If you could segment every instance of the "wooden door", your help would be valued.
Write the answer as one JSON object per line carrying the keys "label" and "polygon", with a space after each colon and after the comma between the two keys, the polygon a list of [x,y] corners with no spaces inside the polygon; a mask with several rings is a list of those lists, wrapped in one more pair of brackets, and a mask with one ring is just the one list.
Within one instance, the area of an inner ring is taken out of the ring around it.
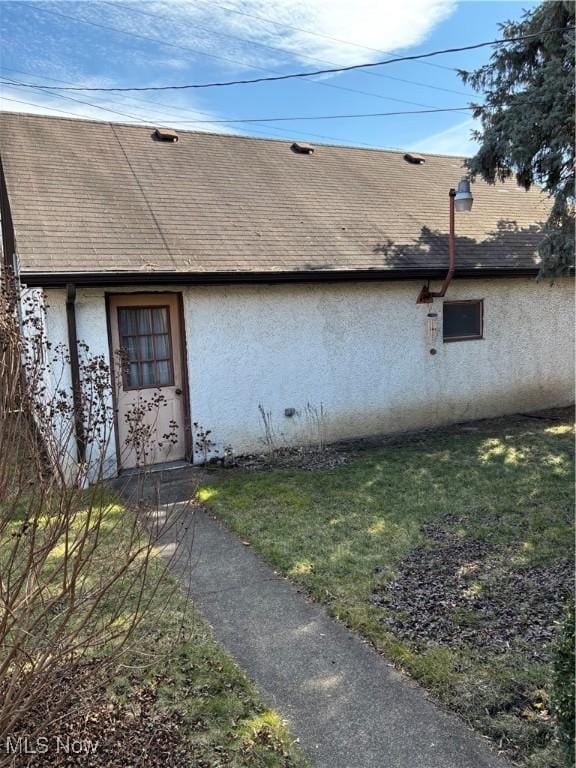
{"label": "wooden door", "polygon": [[116,396],[119,463],[121,468],[141,467],[186,458],[184,389],[185,375],[183,369],[183,339],[177,295],[172,293],[144,294],[111,294],[109,303],[111,336]]}

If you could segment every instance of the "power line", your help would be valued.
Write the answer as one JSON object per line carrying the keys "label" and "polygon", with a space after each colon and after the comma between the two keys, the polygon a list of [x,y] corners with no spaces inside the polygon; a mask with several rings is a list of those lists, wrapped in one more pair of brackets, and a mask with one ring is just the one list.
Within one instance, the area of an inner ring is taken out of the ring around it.
{"label": "power line", "polygon": [[[464,106],[460,107],[436,108],[417,110],[368,113],[351,113],[331,115],[274,117],[209,119],[169,120],[170,124],[198,123],[203,124],[253,123],[324,120],[359,118],[369,118],[389,116],[413,115],[469,111],[473,107]],[[32,91],[40,93],[44,93],[102,110],[137,120],[143,120],[144,118],[119,111],[57,93],[53,89],[46,86],[39,85]],[[12,87],[17,87],[22,84],[17,81],[3,79],[0,83]]]}
{"label": "power line", "polygon": [[[133,102],[137,102],[155,107],[164,107],[171,110],[192,114],[191,120],[170,119],[166,121],[163,117],[157,120],[132,116],[134,119],[149,123],[176,125],[193,125],[199,123],[219,123],[237,125],[245,121],[273,131],[281,130],[269,125],[264,126],[261,118],[257,123],[250,119],[241,118],[233,119],[214,119],[203,121],[195,116],[212,114],[198,109],[192,109],[164,102],[160,102],[131,95],[125,98]],[[291,128],[291,133],[340,143],[357,144],[367,147],[373,147],[374,145],[356,139],[352,140],[307,131],[303,132]],[[69,83],[68,81],[31,72],[7,67],[2,65],[0,69],[18,74],[29,75],[54,82]],[[293,120],[336,119],[349,117],[347,115],[289,118],[273,118],[272,120],[284,121]],[[374,113],[368,113],[366,117],[377,117],[388,115],[416,114],[417,110],[412,112]],[[63,96],[38,83],[39,93],[47,93],[57,98]],[[106,107],[88,102],[80,102],[90,106],[108,111]],[[457,111],[469,109],[467,107],[453,108]],[[257,134],[268,135],[263,131],[258,131],[254,129]],[[121,94],[113,93],[109,96],[121,96]],[[431,113],[423,109],[422,114]],[[76,113],[67,113],[76,117]],[[32,104],[30,106],[44,106]],[[271,120],[269,117],[262,120]],[[14,84],[18,81],[10,81]],[[445,111],[451,111],[451,107]],[[349,115],[350,118],[357,115]]]}
{"label": "power line", "polygon": [[[352,140],[308,131],[300,131],[290,127],[290,135],[282,134],[285,138],[289,139],[298,134],[306,137],[319,139],[338,144],[357,145],[369,148],[374,148],[374,144],[363,142],[357,139]],[[129,95],[128,100],[200,115],[209,115],[209,113],[196,109],[192,110],[183,107],[145,99]],[[169,125],[194,125],[198,123],[227,123],[231,125],[244,124],[244,119],[235,120],[210,120],[204,121],[194,118],[187,120],[168,120]],[[269,131],[282,132],[282,129],[249,120],[250,132],[269,137]],[[30,102],[13,99],[0,95],[1,99],[46,109],[51,109],[73,117],[80,117],[78,114]],[[30,75],[57,82],[70,82],[44,75],[40,76],[34,73],[1,66],[2,69],[20,74]],[[39,84],[40,90],[33,92],[45,93],[56,98],[64,98],[63,96]],[[133,116],[135,120],[146,123],[153,123],[157,125],[166,124],[160,120],[156,121]],[[98,109],[107,109],[98,105],[87,102],[76,101]],[[253,127],[256,125],[267,130],[260,131]],[[387,148],[404,151],[400,148],[388,146]],[[293,118],[279,118],[280,121],[292,119]],[[385,113],[375,113],[374,116],[381,116]],[[301,119],[318,119],[316,118],[297,118]],[[337,119],[331,116],[326,119]],[[241,125],[240,130],[245,130]],[[402,113],[389,113],[393,114],[404,114]]]}
{"label": "power line", "polygon": [[[353,141],[323,134],[319,134],[307,131],[305,132],[290,128],[291,134],[298,134],[308,137],[318,138],[330,141],[354,143],[369,147],[374,145],[357,140]],[[58,98],[63,98],[95,108],[107,111],[113,111],[99,105],[67,97],[57,93],[46,86],[39,84],[37,89],[31,89],[32,92],[44,94]],[[198,109],[193,110],[177,106],[147,100],[131,96],[130,100],[169,108],[193,114],[206,115],[211,114]],[[82,117],[75,113],[69,112],[41,104],[12,99],[0,94],[0,98],[17,103],[20,103],[45,109],[52,109],[74,117]],[[165,125],[166,121],[162,119],[153,119],[121,113],[116,114],[121,114],[143,123],[159,125]],[[179,124],[188,125],[200,122],[196,117],[186,121],[168,121],[169,125]],[[253,125],[261,125],[254,121],[250,120],[250,129],[261,135],[269,135],[264,131],[259,131],[253,128]],[[283,130],[269,125],[259,127],[265,127],[267,131],[279,131]],[[15,80],[4,84],[12,88],[17,85]],[[236,125],[236,120],[223,121],[232,125]],[[26,74],[35,74],[12,69],[11,71]],[[58,82],[68,82],[53,78],[43,77]],[[208,119],[207,123],[214,122]]]}
{"label": "power line", "polygon": [[[65,14],[44,8],[34,6],[35,9],[43,13],[102,29],[119,33],[123,35],[169,47],[194,53],[198,55],[215,59],[238,65],[242,67],[260,71],[276,73],[278,77],[263,78],[263,80],[285,79],[279,71],[240,62],[234,59],[210,53],[194,48],[124,30],[111,26]],[[424,107],[430,107],[431,105],[390,97],[375,93],[345,86],[309,80],[303,75],[304,80],[316,86],[361,94],[369,97]],[[89,90],[68,88],[60,90]],[[261,80],[253,80],[258,83]]]}
{"label": "power line", "polygon": [[220,119],[185,121],[172,121],[172,124],[187,123],[191,122],[217,124],[224,123],[249,123],[254,122],[261,123],[295,121],[327,120],[397,116],[417,115],[454,112],[469,111],[473,107],[458,107],[456,108],[436,108],[425,110],[401,111],[369,113],[355,113],[328,115],[281,117],[269,118],[265,117],[251,118]]}
{"label": "power line", "polygon": [[[261,48],[293,57],[295,53],[291,50],[258,42],[258,41],[222,32],[214,28],[203,26],[194,21],[194,29],[199,29],[218,36]],[[459,95],[471,96],[474,94],[402,78],[398,78],[377,72],[365,71],[360,73],[369,76],[392,80],[440,91],[452,93]],[[106,0],[100,0],[100,5],[107,5],[112,8],[138,14],[146,17],[174,21],[164,14],[155,13],[131,7],[126,5],[122,6]],[[304,54],[299,54],[300,57],[325,64],[337,66],[335,62]],[[394,55],[385,51],[380,51],[388,55]],[[216,6],[227,10],[224,6]],[[290,25],[282,25],[291,29]],[[249,16],[249,14],[241,14]],[[306,34],[314,34],[309,32]]]}
{"label": "power line", "polygon": [[[134,102],[139,102],[143,104],[166,108],[180,112],[209,115],[210,113],[200,110],[173,104],[148,99],[136,96],[122,96],[122,94],[112,93],[108,95],[112,97],[116,96]],[[73,82],[52,77],[42,74],[10,68],[2,64],[0,69],[22,75],[28,75],[34,77],[38,77],[44,80],[49,80],[56,83],[58,82],[73,86]],[[34,86],[43,89],[52,88],[53,91],[56,86],[43,85],[42,83],[35,83]]]}
{"label": "power line", "polygon": [[[349,145],[359,145],[365,147],[373,148],[375,145],[357,140],[353,141],[324,134],[319,134],[306,131],[305,132],[290,128],[290,134],[283,133],[281,137],[290,140],[294,134],[299,134],[308,138],[312,137],[340,144],[345,143]],[[0,100],[2,100],[43,109],[48,109],[78,119],[82,119],[81,115],[54,107],[18,99],[11,98],[0,94]],[[253,133],[269,137],[269,131],[274,131],[282,133],[282,129],[268,125],[264,126],[257,122],[250,121],[249,129]],[[143,124],[162,125],[161,121],[148,120],[134,117],[139,123],[129,123],[137,128]],[[48,91],[41,91],[58,98],[62,98],[60,94],[52,93]],[[87,102],[78,102],[94,107],[98,108],[98,106]],[[265,127],[266,131],[260,131],[253,126]],[[185,124],[195,123],[204,121],[189,120]],[[71,101],[78,101],[72,98]],[[171,120],[171,125],[174,124]]]}
{"label": "power line", "polygon": [[[37,87],[29,90],[35,93],[45,93],[63,99],[104,111],[120,116],[136,120],[143,120],[142,117],[99,105],[62,94],[57,93],[46,86],[38,85]],[[17,87],[21,85],[20,82],[5,78],[4,80],[0,80],[0,84],[9,86],[10,87]]]}
{"label": "power line", "polygon": [[[254,125],[260,125],[264,123],[277,123],[306,120],[345,120],[357,118],[394,117],[401,115],[425,115],[449,112],[460,112],[469,111],[473,107],[451,107],[447,108],[410,110],[394,112],[373,112],[351,113],[336,115],[310,115],[287,117],[250,117],[202,119],[178,120],[169,120],[170,125],[208,124],[212,125],[250,123]],[[100,105],[56,93],[47,87],[33,91],[37,93],[45,93],[56,98],[71,101],[118,115],[142,122],[150,122],[145,118],[108,108]],[[19,84],[15,81],[6,81],[0,80],[0,84],[14,87]],[[161,125],[166,123],[155,121]],[[1,95],[0,98],[8,98]]]}
{"label": "power line", "polygon": [[79,117],[77,113],[72,112],[64,110],[54,107],[44,105],[23,100],[16,99],[1,95],[0,100],[2,100],[25,105],[39,108],[46,109],[77,118]]}
{"label": "power line", "polygon": [[[76,113],[45,105],[27,101],[12,98],[1,95],[0,100],[3,100],[11,102],[43,109],[48,109],[77,119],[81,119],[83,118]],[[251,127],[250,129],[257,133],[265,135],[266,134]],[[104,121],[102,121],[105,125]]]}
{"label": "power line", "polygon": [[[438,50],[422,54],[417,54],[380,61],[332,68],[320,70],[277,75],[269,77],[216,82],[179,85],[127,87],[87,87],[83,86],[65,87],[57,87],[58,90],[75,91],[123,92],[134,91],[134,92],[176,90],[201,89],[279,81],[352,71],[365,68],[369,68],[407,61],[413,61],[445,54],[473,50],[485,47],[510,43],[540,37],[539,33],[510,38],[499,39],[470,45]],[[547,30],[548,33],[558,31],[565,32],[574,28],[558,28]],[[36,87],[33,85],[22,83],[23,87]]]}

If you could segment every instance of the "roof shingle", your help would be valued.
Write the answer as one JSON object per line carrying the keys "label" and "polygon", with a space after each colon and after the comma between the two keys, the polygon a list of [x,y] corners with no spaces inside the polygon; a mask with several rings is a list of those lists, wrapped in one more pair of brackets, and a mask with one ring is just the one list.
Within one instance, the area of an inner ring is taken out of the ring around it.
{"label": "roof shingle", "polygon": [[[318,145],[313,155],[292,152],[291,142],[180,130],[178,143],[156,141],[151,127],[8,113],[1,113],[0,145],[22,273],[150,271],[183,273],[442,269],[447,263],[448,192],[464,173],[462,158],[424,154],[425,164],[408,164],[401,152]],[[524,269],[536,266],[541,222],[547,218],[548,200],[536,189],[526,192],[511,181],[491,187],[478,180],[473,186],[475,201],[472,213],[456,215],[458,267],[468,269]]]}

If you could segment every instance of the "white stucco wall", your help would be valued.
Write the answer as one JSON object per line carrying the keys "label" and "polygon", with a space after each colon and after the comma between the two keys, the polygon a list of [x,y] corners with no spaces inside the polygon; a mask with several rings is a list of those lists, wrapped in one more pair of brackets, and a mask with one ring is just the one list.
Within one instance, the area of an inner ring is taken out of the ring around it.
{"label": "white stucco wall", "polygon": [[[72,391],[71,386],[70,369],[66,359],[69,347],[60,348],[57,341],[49,346],[47,323],[48,307],[42,290],[38,288],[22,290],[20,318],[22,334],[25,340],[23,360],[31,392],[37,404],[34,416],[39,433],[42,437],[49,461],[55,472],[61,473],[69,482],[77,467],[77,449],[73,429],[73,422],[71,413],[67,415],[56,408],[56,402],[63,402],[59,395],[59,391],[64,391],[71,402]],[[61,323],[65,318],[58,307],[50,327],[50,340],[64,338]]]}
{"label": "white stucco wall", "polygon": [[[293,440],[304,440],[309,430],[304,416],[286,418],[283,411],[290,406],[302,414],[307,403],[326,408],[328,437],[334,439],[396,431],[570,403],[573,397],[573,330],[572,287],[567,280],[553,285],[519,280],[453,282],[449,292],[449,299],[484,299],[484,340],[442,344],[440,319],[435,355],[430,355],[426,329],[427,306],[414,303],[420,287],[415,282],[244,287],[190,289],[185,296],[193,419],[212,429],[217,439],[231,444],[236,451],[253,450],[259,443],[263,431],[257,408],[259,402],[271,413],[275,429]],[[433,305],[441,313],[440,300]]]}
{"label": "white stucco wall", "polygon": [[[192,420],[211,430],[219,449],[229,444],[237,454],[262,449],[263,430],[258,404],[270,412],[279,442],[307,442],[314,432],[306,415],[306,404],[326,409],[325,429],[328,440],[376,434],[569,404],[573,401],[574,341],[573,284],[565,279],[551,285],[531,279],[453,281],[447,299],[484,299],[484,340],[442,344],[441,300],[432,305],[439,314],[439,333],[434,343],[437,353],[431,356],[426,317],[431,307],[415,303],[421,284],[413,281],[400,282],[172,288],[183,292]],[[109,356],[103,289],[77,289],[77,335],[89,345],[92,352]],[[65,294],[59,290],[49,290],[48,333],[65,341]],[[296,408],[296,416],[286,418],[285,408]]]}
{"label": "white stucco wall", "polygon": [[[102,355],[108,366],[110,362],[107,328],[104,290],[86,290],[78,289],[76,300],[76,319],[78,340],[88,345],[89,349],[87,353],[80,351],[84,358]],[[44,293],[45,301],[45,319],[46,335],[52,346],[52,389],[56,380],[59,386],[71,391],[71,375],[69,366],[62,368],[58,355],[53,352],[59,346],[68,352],[68,336],[66,312],[66,289],[46,289]],[[102,462],[104,475],[108,477],[115,475],[117,468],[115,438],[113,425],[108,434],[103,436],[105,444],[102,449],[104,455],[100,456],[101,447],[88,446],[87,453],[88,462],[92,464],[92,470],[89,474],[93,477],[95,471]],[[112,410],[111,394],[107,393],[105,404]]]}

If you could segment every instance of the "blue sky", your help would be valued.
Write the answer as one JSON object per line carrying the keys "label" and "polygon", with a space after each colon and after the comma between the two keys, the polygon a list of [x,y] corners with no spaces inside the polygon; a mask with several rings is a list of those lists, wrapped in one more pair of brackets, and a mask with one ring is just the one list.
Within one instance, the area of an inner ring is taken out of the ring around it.
{"label": "blue sky", "polygon": [[[49,85],[142,86],[217,81],[377,61],[390,54],[403,55],[471,44],[499,37],[498,22],[519,18],[534,2],[457,2],[453,0],[216,0],[110,0],[30,2],[5,0],[0,3],[0,73],[2,78]],[[199,121],[239,118],[301,117],[465,106],[477,96],[464,86],[453,68],[475,68],[488,60],[491,48],[441,56],[425,62],[408,62],[318,78],[196,91],[127,94],[67,93],[68,99],[43,91],[0,85],[0,109],[62,115],[66,113],[103,120],[171,125],[176,127],[340,143],[469,155],[475,150],[469,136],[474,122],[464,113],[326,120],[298,120],[269,124],[218,124]]]}

